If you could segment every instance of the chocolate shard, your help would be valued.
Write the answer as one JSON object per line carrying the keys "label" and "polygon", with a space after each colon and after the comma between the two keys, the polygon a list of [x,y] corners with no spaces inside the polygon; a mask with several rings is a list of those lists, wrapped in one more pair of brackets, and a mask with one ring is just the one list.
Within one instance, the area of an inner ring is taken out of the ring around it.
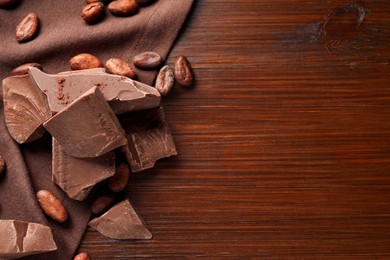
{"label": "chocolate shard", "polygon": [[28,75],[23,75],[21,76],[14,76],[5,78],[2,82],[3,90],[4,109],[5,121],[9,132],[15,141],[21,144],[35,140],[39,138],[44,134],[45,130],[41,125],[52,115],[46,97],[33,81]]}
{"label": "chocolate shard", "polygon": [[51,229],[47,226],[41,224],[15,220],[0,220],[0,257],[15,258],[20,257],[53,251],[57,249],[57,247],[54,241]]}
{"label": "chocolate shard", "polygon": [[58,74],[49,75],[35,68],[30,68],[30,74],[38,86],[47,96],[50,108],[53,113],[57,113],[66,107],[70,103],[91,88],[95,86],[99,88],[105,98],[109,103],[116,114],[121,114],[129,112],[152,108],[159,106],[161,97],[158,91],[153,87],[134,81],[129,78],[116,75],[110,74],[98,69],[94,69],[78,71],[71,71]]}
{"label": "chocolate shard", "polygon": [[53,158],[52,163],[52,180],[71,198],[77,200],[84,200],[88,195],[95,184],[112,176],[115,174],[115,152],[111,151],[98,157],[90,158],[78,158],[68,155],[62,148],[55,138],[53,138],[52,145],[52,154]]}
{"label": "chocolate shard", "polygon": [[164,112],[162,107],[159,108],[146,110],[127,114],[119,118],[127,136],[127,144],[121,148],[121,149],[130,165],[133,172],[139,172],[153,167],[156,161],[159,159],[172,156],[177,154],[176,148],[167,122],[166,123]]}
{"label": "chocolate shard", "polygon": [[71,103],[67,107],[44,123],[44,126],[48,131],[58,142],[66,153],[71,156],[83,158],[100,156],[114,149],[127,143],[124,130],[122,128],[116,116],[105,100],[98,87],[93,87]]}
{"label": "chocolate shard", "polygon": [[152,235],[146,226],[141,218],[136,212],[129,201],[130,200],[125,200],[115,205],[104,214],[102,216],[95,218],[90,221],[88,225],[94,228],[103,235],[113,239],[151,239]]}

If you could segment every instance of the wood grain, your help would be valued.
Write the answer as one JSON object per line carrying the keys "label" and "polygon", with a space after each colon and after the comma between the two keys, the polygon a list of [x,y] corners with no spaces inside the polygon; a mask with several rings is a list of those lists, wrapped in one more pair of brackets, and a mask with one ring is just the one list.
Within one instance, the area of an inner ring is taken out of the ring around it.
{"label": "wood grain", "polygon": [[387,0],[344,1],[252,0],[197,0],[185,28],[171,53],[168,63],[172,65],[177,55],[186,55],[193,65],[197,80],[194,89],[176,88],[163,102],[179,155],[159,162],[154,169],[132,176],[128,194],[155,237],[149,241],[116,241],[107,239],[89,227],[79,251],[88,251],[93,259],[130,258],[134,257],[169,258],[196,257],[220,258],[224,257],[358,259],[390,258],[390,248],[390,6]]}

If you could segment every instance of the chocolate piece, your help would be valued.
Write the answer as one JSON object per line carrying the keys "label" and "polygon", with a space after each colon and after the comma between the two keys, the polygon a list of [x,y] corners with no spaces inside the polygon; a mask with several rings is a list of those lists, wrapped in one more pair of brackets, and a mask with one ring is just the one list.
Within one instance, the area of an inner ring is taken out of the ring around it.
{"label": "chocolate piece", "polygon": [[127,143],[124,131],[121,126],[116,116],[105,100],[101,92],[97,87],[93,87],[71,103],[71,104],[44,123],[44,126],[59,143],[64,151],[69,155],[82,158],[89,157],[96,157],[104,154],[114,149]]}
{"label": "chocolate piece", "polygon": [[22,76],[14,76],[5,78],[2,83],[3,87],[4,112],[6,124],[10,135],[19,143],[29,142],[37,139],[41,137],[45,131],[41,124],[52,116],[46,97],[27,74]]}
{"label": "chocolate piece", "polygon": [[95,184],[115,174],[115,155],[114,151],[111,151],[98,157],[90,158],[78,158],[68,155],[61,147],[55,138],[53,138],[52,145],[52,154],[53,158],[52,163],[52,176],[53,182],[57,184],[70,198],[77,200],[84,200],[87,196]]}
{"label": "chocolate piece", "polygon": [[57,247],[54,241],[51,229],[47,226],[41,224],[15,220],[0,220],[0,257],[15,258],[20,257],[53,251],[57,249]]}
{"label": "chocolate piece", "polygon": [[121,148],[125,155],[130,165],[133,172],[139,172],[146,169],[152,168],[157,160],[166,157],[177,154],[174,142],[170,132],[168,124],[165,119],[164,113],[162,107],[153,109],[131,113],[119,118],[122,125],[126,132],[128,142],[127,145]]}
{"label": "chocolate piece", "polygon": [[160,95],[156,89],[149,86],[125,77],[120,76],[107,73],[98,69],[93,69],[82,71],[73,71],[65,72],[55,75],[50,75],[34,68],[30,68],[30,74],[40,88],[47,96],[50,108],[55,113],[60,111],[64,108],[71,102],[88,90],[94,86],[98,87],[116,114],[119,114],[156,107],[160,105]]}
{"label": "chocolate piece", "polygon": [[103,215],[92,220],[87,224],[94,228],[102,234],[110,238],[117,239],[151,239],[152,235],[145,225],[143,221],[140,216],[136,213],[129,200],[125,200],[115,205]]}

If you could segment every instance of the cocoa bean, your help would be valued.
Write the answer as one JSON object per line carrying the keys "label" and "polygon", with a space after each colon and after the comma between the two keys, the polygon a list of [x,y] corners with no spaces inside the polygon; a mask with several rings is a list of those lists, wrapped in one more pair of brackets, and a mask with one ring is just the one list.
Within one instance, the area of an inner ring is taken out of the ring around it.
{"label": "cocoa bean", "polygon": [[6,164],[4,159],[0,154],[0,175],[4,172],[6,168]]}
{"label": "cocoa bean", "polygon": [[11,6],[17,3],[18,2],[20,1],[18,0],[0,0],[0,8],[6,8]]}
{"label": "cocoa bean", "polygon": [[96,68],[103,67],[102,63],[101,62],[96,56],[86,53],[82,53],[75,56],[70,59],[70,68],[73,70],[79,70]]}
{"label": "cocoa bean", "polygon": [[119,192],[126,188],[129,178],[130,172],[129,165],[126,163],[121,163],[116,167],[116,171],[115,173],[112,177],[108,178],[108,185],[110,190],[114,192]]}
{"label": "cocoa bean", "polygon": [[115,200],[115,196],[112,194],[105,194],[103,195],[102,195],[93,200],[90,206],[91,211],[95,214],[97,214],[97,215],[102,213],[109,209],[109,208],[113,203]]}
{"label": "cocoa bean", "polygon": [[16,38],[18,42],[23,43],[31,40],[37,35],[39,27],[39,20],[37,14],[32,12],[33,13],[30,13],[22,19],[22,20],[18,25],[16,29]]}
{"label": "cocoa bean", "polygon": [[134,70],[126,61],[116,58],[110,58],[105,64],[105,66],[108,72],[111,72],[109,73],[114,74],[131,78],[132,79],[136,78],[136,74]]}
{"label": "cocoa bean", "polygon": [[85,22],[90,23],[94,23],[98,21],[103,17],[105,10],[104,4],[101,2],[95,2],[90,4],[89,4],[83,8],[82,12],[80,15]]}
{"label": "cocoa bean", "polygon": [[186,57],[182,56],[179,56],[176,61],[174,67],[174,77],[177,83],[183,86],[190,86],[193,84],[194,80],[194,76],[192,68]]}
{"label": "cocoa bean", "polygon": [[153,0],[136,0],[136,2],[140,5],[147,5],[152,3],[153,2],[155,1]]}
{"label": "cocoa bean", "polygon": [[139,9],[137,2],[134,0],[117,0],[112,2],[108,5],[109,12],[110,11],[113,15],[122,16],[129,16],[137,13]]}
{"label": "cocoa bean", "polygon": [[95,3],[100,2],[104,3],[107,1],[105,0],[86,0],[87,4]]}
{"label": "cocoa bean", "polygon": [[36,195],[41,208],[46,215],[50,217],[54,220],[60,223],[62,223],[66,221],[68,217],[68,216],[67,212],[63,205],[60,201],[55,195],[50,192],[46,190],[39,190]]}
{"label": "cocoa bean", "polygon": [[172,68],[168,65],[164,65],[166,66],[162,67],[157,76],[155,85],[156,89],[160,92],[160,94],[164,96],[168,94],[172,89],[174,85],[174,77]]}
{"label": "cocoa bean", "polygon": [[75,256],[73,260],[90,260],[90,256],[86,253],[79,253],[79,254]]}
{"label": "cocoa bean", "polygon": [[154,52],[144,52],[137,55],[133,58],[133,62],[135,66],[141,69],[153,69],[157,68],[163,63],[163,59],[158,53]]}
{"label": "cocoa bean", "polygon": [[24,75],[28,74],[28,70],[30,67],[34,67],[40,69],[38,70],[42,70],[42,66],[40,64],[36,63],[27,63],[13,69],[10,73],[11,76],[20,75]]}

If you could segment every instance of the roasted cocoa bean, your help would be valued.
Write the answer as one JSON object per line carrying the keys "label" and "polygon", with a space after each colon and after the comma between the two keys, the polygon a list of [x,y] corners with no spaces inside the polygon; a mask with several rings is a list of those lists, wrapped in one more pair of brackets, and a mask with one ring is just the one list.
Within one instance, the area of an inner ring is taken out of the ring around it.
{"label": "roasted cocoa bean", "polygon": [[103,67],[102,63],[101,62],[96,56],[86,53],[81,53],[83,54],[79,54],[71,58],[69,62],[70,64],[70,68],[73,70],[79,70],[96,68]]}
{"label": "roasted cocoa bean", "polygon": [[6,164],[4,159],[1,155],[0,158],[0,175],[4,172],[6,168]]}
{"label": "roasted cocoa bean", "polygon": [[68,217],[68,216],[67,212],[63,205],[60,201],[55,195],[50,192],[46,190],[39,190],[36,195],[39,202],[41,208],[46,215],[50,217],[54,220],[60,223],[62,223],[66,221]]}
{"label": "roasted cocoa bean", "polygon": [[28,71],[30,67],[34,67],[40,69],[38,70],[42,70],[42,66],[40,64],[36,63],[27,63],[13,69],[10,73],[11,76],[20,75],[24,75],[28,74]]}
{"label": "roasted cocoa bean", "polygon": [[23,43],[31,40],[37,35],[39,28],[39,21],[38,17],[36,13],[29,13],[28,15],[24,17],[20,23],[18,25],[16,29],[16,38],[18,42]]}
{"label": "roasted cocoa bean", "polygon": [[133,62],[135,66],[141,69],[153,69],[157,68],[163,63],[163,59],[158,53],[154,52],[144,52],[137,55],[133,58]]}
{"label": "roasted cocoa bean", "polygon": [[106,0],[86,0],[87,4],[95,3],[99,2],[106,3]]}
{"label": "roasted cocoa bean", "polygon": [[98,21],[103,17],[105,10],[104,4],[101,2],[97,2],[89,4],[88,5],[84,7],[81,14],[80,15],[85,22],[90,23],[94,23]]}
{"label": "roasted cocoa bean", "polygon": [[136,0],[136,2],[140,5],[147,5],[152,3],[153,2],[155,1],[153,0]]}
{"label": "roasted cocoa bean", "polygon": [[117,0],[112,2],[108,5],[109,12],[110,11],[113,15],[122,16],[129,16],[137,13],[139,9],[137,2],[134,0]]}
{"label": "roasted cocoa bean", "polygon": [[73,260],[90,260],[90,256],[86,253],[79,253],[79,254],[75,256]]}
{"label": "roasted cocoa bean", "polygon": [[156,89],[160,92],[160,94],[164,96],[168,94],[172,89],[174,85],[174,77],[172,68],[168,65],[164,65],[166,66],[162,67],[157,76],[155,85]]}
{"label": "roasted cocoa bean", "polygon": [[5,8],[13,5],[17,3],[18,2],[20,1],[18,0],[0,0],[0,8]]}
{"label": "roasted cocoa bean", "polygon": [[112,194],[106,194],[102,195],[93,200],[90,206],[91,211],[95,214],[98,215],[104,212],[109,209],[109,208],[113,203],[115,200],[115,196]]}
{"label": "roasted cocoa bean", "polygon": [[183,86],[190,86],[193,84],[194,80],[194,76],[192,68],[186,57],[182,56],[179,56],[176,61],[174,67],[174,77],[177,83]]}
{"label": "roasted cocoa bean", "polygon": [[116,171],[115,173],[112,177],[108,178],[108,185],[110,190],[114,192],[119,192],[126,188],[129,179],[130,173],[129,165],[126,163],[121,163],[116,167]]}
{"label": "roasted cocoa bean", "polygon": [[134,70],[126,61],[116,58],[112,58],[108,60],[107,60],[105,64],[105,66],[107,70],[109,73],[118,75],[128,77],[135,80],[136,74]]}

